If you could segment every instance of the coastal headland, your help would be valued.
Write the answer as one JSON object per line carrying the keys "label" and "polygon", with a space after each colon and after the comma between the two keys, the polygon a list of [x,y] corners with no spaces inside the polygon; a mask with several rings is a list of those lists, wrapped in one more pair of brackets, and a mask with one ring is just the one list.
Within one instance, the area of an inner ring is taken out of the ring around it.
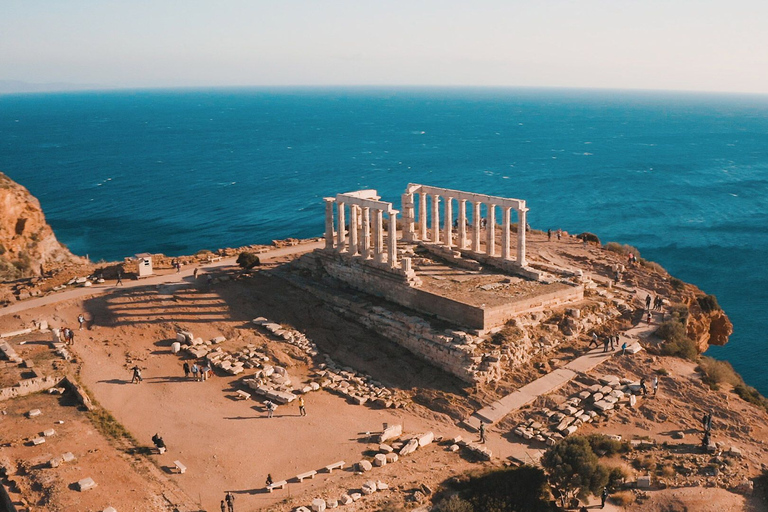
{"label": "coastal headland", "polygon": [[[11,510],[218,510],[229,491],[237,510],[408,510],[438,510],[473,475],[509,467],[541,464],[543,454],[564,439],[599,434],[621,444],[623,449],[597,455],[622,478],[612,482],[605,510],[763,510],[768,432],[766,405],[727,366],[700,356],[710,344],[725,344],[733,328],[714,297],[669,275],[660,265],[639,259],[635,248],[600,241],[595,235],[527,230],[525,205],[487,196],[483,201],[504,208],[498,218],[459,206],[455,192],[410,184],[401,208],[383,205],[373,190],[326,199],[326,238],[284,241],[175,257],[150,254],[152,274],[140,279],[142,259],[96,264],[58,252],[59,265],[36,249],[34,264],[16,266],[4,283],[0,313],[0,411],[1,503]],[[26,232],[25,223],[9,222],[16,256],[41,228]],[[460,209],[456,224],[429,220],[455,217],[438,195]],[[581,504],[599,507],[599,497],[593,495]],[[429,217],[420,194],[431,194]],[[157,433],[164,439],[163,451],[151,439]],[[519,223],[508,215],[516,207]]]}

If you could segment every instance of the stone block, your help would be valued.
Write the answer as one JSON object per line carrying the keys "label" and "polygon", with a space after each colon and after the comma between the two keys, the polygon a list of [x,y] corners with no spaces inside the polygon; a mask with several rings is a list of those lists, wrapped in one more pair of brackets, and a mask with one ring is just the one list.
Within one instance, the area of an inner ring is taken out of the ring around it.
{"label": "stone block", "polygon": [[433,442],[434,438],[434,433],[430,431],[424,434],[419,435],[417,436],[419,447],[422,447],[427,445]]}
{"label": "stone block", "polygon": [[350,504],[354,501],[353,500],[350,495],[346,494],[344,494],[340,497],[339,501],[341,505],[346,505]]}
{"label": "stone block", "polygon": [[77,482],[77,486],[79,491],[84,491],[89,490],[97,486],[97,485],[92,478],[88,477]]}
{"label": "stone block", "polygon": [[38,416],[39,416],[42,414],[40,410],[38,409],[32,409],[34,410],[30,410],[27,414],[28,417],[31,418]]}
{"label": "stone block", "polygon": [[373,466],[372,466],[371,462],[370,462],[366,460],[360,460],[362,461],[358,462],[358,466],[359,470],[363,472],[367,472],[371,470]]}
{"label": "stone block", "polygon": [[379,453],[374,456],[373,462],[373,466],[380,467],[384,466],[387,464],[386,455],[381,453]]}
{"label": "stone block", "polygon": [[398,461],[399,460],[399,456],[395,453],[389,453],[385,455],[388,464],[389,463],[393,463]]}
{"label": "stone block", "polygon": [[380,453],[384,453],[384,454],[393,452],[394,450],[390,445],[381,443],[378,448]]}
{"label": "stone block", "polygon": [[572,425],[564,429],[566,430],[561,432],[565,435],[567,435],[566,436],[574,433],[578,430],[578,426],[576,425]]}
{"label": "stone block", "polygon": [[402,424],[394,424],[392,425],[388,425],[380,435],[379,434],[378,441],[379,443],[383,443],[390,439],[396,438],[402,435]]}
{"label": "stone block", "polygon": [[312,510],[314,512],[323,512],[325,511],[327,506],[325,500],[321,498],[314,498],[311,504]]}
{"label": "stone block", "polygon": [[50,468],[55,468],[59,466],[64,462],[62,457],[55,457],[50,460],[48,464]]}
{"label": "stone block", "polygon": [[369,495],[374,493],[377,491],[377,487],[376,482],[371,480],[366,482],[362,485],[361,490],[364,495]]}
{"label": "stone block", "polygon": [[336,508],[340,505],[339,504],[338,500],[334,499],[328,499],[326,500],[327,508],[332,509]]}
{"label": "stone block", "polygon": [[388,484],[385,483],[379,480],[376,483],[377,490],[382,491],[382,490],[386,490],[389,488]]}
{"label": "stone block", "polygon": [[651,476],[649,475],[642,475],[644,476],[639,476],[637,479],[637,487],[640,488],[644,488],[646,489],[651,487]]}
{"label": "stone block", "polygon": [[73,452],[67,452],[62,455],[63,462],[71,462],[75,460],[75,458],[74,454],[71,453]]}
{"label": "stone block", "polygon": [[42,437],[40,437],[32,439],[32,443],[33,445],[37,445],[44,444],[46,441],[46,439]]}
{"label": "stone block", "polygon": [[419,445],[418,439],[413,438],[399,451],[399,455],[402,456],[412,453],[418,449]]}
{"label": "stone block", "polygon": [[46,429],[42,434],[43,436],[48,437],[55,435],[55,430],[51,428],[52,429]]}
{"label": "stone block", "polygon": [[351,493],[350,496],[353,502],[355,502],[359,500],[362,496],[362,494],[360,493],[358,493],[354,492],[356,493]]}
{"label": "stone block", "polygon": [[449,446],[448,451],[452,452],[456,452],[459,451],[460,448],[458,444],[451,444],[453,445]]}
{"label": "stone block", "polygon": [[117,511],[114,507],[108,506],[110,507],[105,508],[102,512],[117,512]]}

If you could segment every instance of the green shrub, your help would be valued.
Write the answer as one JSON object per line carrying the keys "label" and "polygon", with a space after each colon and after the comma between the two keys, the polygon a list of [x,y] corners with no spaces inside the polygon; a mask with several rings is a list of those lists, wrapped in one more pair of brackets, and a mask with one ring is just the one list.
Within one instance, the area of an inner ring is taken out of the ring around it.
{"label": "green shrub", "polygon": [[679,357],[686,359],[693,360],[699,355],[694,341],[687,337],[685,327],[678,320],[668,320],[662,324],[657,330],[655,334],[666,341],[661,348],[661,353],[664,355]]}
{"label": "green shrub", "polygon": [[640,259],[639,262],[642,266],[648,269],[661,274],[667,274],[666,270],[659,264],[655,262],[643,259]]}
{"label": "green shrub", "polygon": [[640,257],[640,253],[638,249],[632,246],[624,244],[624,245],[614,242],[608,242],[604,247],[606,250],[620,254],[627,255],[631,252],[639,261]]}
{"label": "green shrub", "polygon": [[667,376],[669,375],[669,371],[664,368],[660,368],[656,370],[655,369],[655,373],[662,376]]}
{"label": "green shrub", "polygon": [[681,280],[674,277],[670,279],[670,284],[672,288],[678,291],[681,291],[684,287],[684,282]]}
{"label": "green shrub", "polygon": [[601,243],[597,235],[587,232],[585,232],[580,234],[576,237],[586,242],[591,242],[596,243],[599,245]]}
{"label": "green shrub", "polygon": [[597,455],[593,451],[587,438],[583,436],[574,436],[563,439],[545,452],[541,460],[541,465],[548,471],[550,483],[555,490],[563,506],[577,496],[585,498],[590,495],[599,493],[609,482],[609,471],[606,467],[599,464]]}
{"label": "green shrub", "polygon": [[721,309],[714,295],[705,295],[697,298],[697,301],[702,310],[703,311],[708,313],[713,311],[717,311]]}
{"label": "green shrub", "polygon": [[584,436],[587,440],[590,446],[595,453],[599,453],[606,456],[611,456],[618,453],[625,453],[629,451],[629,443],[615,440],[603,434],[589,434],[591,435]]}
{"label": "green shrub", "polygon": [[241,252],[236,261],[239,266],[245,269],[251,269],[256,266],[260,266],[260,258],[256,254],[248,252]]}
{"label": "green shrub", "polygon": [[742,383],[741,383],[734,386],[734,391],[739,397],[748,402],[763,408],[768,412],[768,400],[759,393],[755,388]]}

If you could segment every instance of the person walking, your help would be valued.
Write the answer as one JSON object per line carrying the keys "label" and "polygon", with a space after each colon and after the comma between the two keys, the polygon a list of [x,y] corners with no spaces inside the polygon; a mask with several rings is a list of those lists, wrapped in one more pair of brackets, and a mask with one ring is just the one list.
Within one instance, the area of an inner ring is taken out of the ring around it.
{"label": "person walking", "polygon": [[648,391],[645,383],[646,381],[647,380],[643,377],[640,381],[640,386],[642,390],[644,396],[648,394]]}
{"label": "person walking", "polygon": [[141,369],[137,366],[132,367],[133,373],[131,383],[138,383],[142,382]]}
{"label": "person walking", "polygon": [[485,422],[481,421],[479,430],[480,438],[480,443],[485,444],[486,442],[486,435]]}
{"label": "person walking", "polygon": [[654,377],[652,382],[653,392],[653,396],[655,397],[657,395],[659,382],[658,380],[658,376],[654,375]]}
{"label": "person walking", "polygon": [[79,314],[77,319],[79,324],[79,330],[83,330],[83,327],[85,322],[85,318],[83,314]]}
{"label": "person walking", "polygon": [[117,279],[116,286],[122,286],[122,273],[119,269],[117,273]]}
{"label": "person walking", "polygon": [[223,500],[221,500],[221,502],[220,506],[221,512],[227,512],[226,507],[225,501]]}
{"label": "person walking", "polygon": [[626,355],[625,354],[627,347],[627,341],[623,342],[621,347],[622,349],[622,355]]}
{"label": "person walking", "polygon": [[299,408],[300,416],[306,416],[305,403],[304,399],[305,398],[301,397],[299,399]]}
{"label": "person walking", "polygon": [[186,362],[184,362],[183,365],[183,369],[185,378],[188,379],[191,370],[189,364]]}
{"label": "person walking", "polygon": [[595,348],[599,348],[599,338],[597,334],[598,333],[593,332],[592,337],[592,338],[588,347],[588,348],[592,348],[594,344]]}
{"label": "person walking", "polygon": [[228,512],[234,512],[234,504],[235,498],[231,491],[228,491],[225,498],[227,504]]}
{"label": "person walking", "polygon": [[196,363],[193,363],[191,370],[192,376],[194,381],[198,381],[198,377],[199,369]]}
{"label": "person walking", "polygon": [[605,337],[603,343],[604,348],[603,353],[608,352],[609,341],[608,337]]}
{"label": "person walking", "polygon": [[604,488],[601,494],[601,508],[604,508],[608,495],[607,487],[604,487]]}

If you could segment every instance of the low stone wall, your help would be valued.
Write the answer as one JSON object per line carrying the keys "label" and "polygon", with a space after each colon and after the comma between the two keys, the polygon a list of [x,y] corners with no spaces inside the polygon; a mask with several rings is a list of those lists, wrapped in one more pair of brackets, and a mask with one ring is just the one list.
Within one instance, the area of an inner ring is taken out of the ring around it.
{"label": "low stone wall", "polygon": [[76,383],[70,380],[67,376],[60,381],[60,385],[66,388],[74,394],[86,409],[90,411],[94,409],[94,407],[90,399],[84,389],[83,389]]}
{"label": "low stone wall", "polygon": [[60,382],[61,378],[54,376],[50,376],[46,377],[38,377],[30,379],[26,379],[19,382],[15,386],[0,389],[0,401],[2,401],[43,391],[55,387]]}
{"label": "low stone wall", "polygon": [[521,314],[531,312],[578,301],[583,300],[584,296],[584,287],[581,285],[575,285],[567,284],[565,288],[548,293],[535,296],[530,298],[499,306],[492,308],[486,308],[484,312],[484,324],[487,328],[491,328],[503,325],[512,318]]}

